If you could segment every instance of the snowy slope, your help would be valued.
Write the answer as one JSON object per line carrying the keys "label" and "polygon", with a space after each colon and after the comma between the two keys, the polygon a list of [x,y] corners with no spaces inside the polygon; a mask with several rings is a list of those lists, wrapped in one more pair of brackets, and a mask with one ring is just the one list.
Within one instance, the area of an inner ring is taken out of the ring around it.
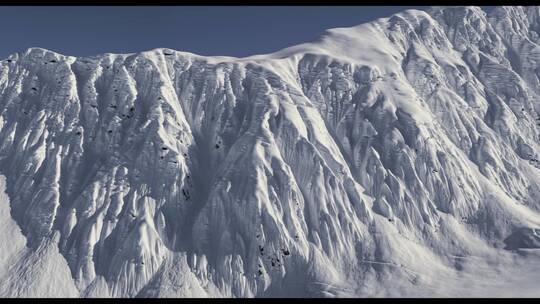
{"label": "snowy slope", "polygon": [[[25,296],[25,286],[37,286],[37,296],[133,297],[424,296],[540,295],[529,282],[540,279],[540,210],[539,81],[539,7],[497,7],[488,16],[478,7],[436,7],[426,11],[411,10],[355,27],[328,30],[316,41],[287,48],[275,53],[244,58],[204,57],[168,49],[157,49],[142,53],[75,58],[35,47],[11,56],[0,64],[0,172],[6,176],[11,217],[23,231],[13,247],[3,249],[0,264],[3,296]],[[3,222],[10,222],[0,239],[16,230],[4,201]],[[516,269],[529,271],[516,280]],[[54,280],[43,279],[51,272],[56,272]],[[498,279],[484,279],[505,272]]]}
{"label": "snowy slope", "polygon": [[55,236],[45,242],[38,248],[32,250],[25,246],[27,241],[10,215],[9,199],[5,193],[5,177],[0,175],[0,217],[2,225],[0,236],[1,251],[0,262],[0,297],[78,297],[79,293],[73,282],[69,268],[65,260],[59,252],[55,242]]}

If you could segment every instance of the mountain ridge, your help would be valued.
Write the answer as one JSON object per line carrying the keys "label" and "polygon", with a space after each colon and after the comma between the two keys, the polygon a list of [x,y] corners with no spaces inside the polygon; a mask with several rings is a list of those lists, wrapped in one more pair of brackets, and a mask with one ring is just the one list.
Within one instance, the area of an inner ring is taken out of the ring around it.
{"label": "mountain ridge", "polygon": [[[135,54],[70,57],[35,47],[10,56],[0,65],[0,172],[5,175],[12,216],[24,233],[28,250],[37,252],[51,241],[65,259],[79,295],[91,297],[217,296],[222,297],[325,296],[415,296],[424,288],[428,295],[465,295],[456,278],[471,275],[480,268],[484,273],[525,259],[535,263],[540,218],[537,198],[540,193],[538,109],[538,7],[497,7],[487,15],[478,7],[435,7],[425,11],[410,10],[354,27],[327,30],[318,40],[267,54],[242,58],[201,56],[162,48]],[[6,271],[0,287],[3,296],[22,296],[11,288],[21,271]],[[439,277],[453,284],[445,294]],[[469,292],[484,292],[497,283],[487,281],[485,289]],[[18,269],[36,269],[23,263]]]}

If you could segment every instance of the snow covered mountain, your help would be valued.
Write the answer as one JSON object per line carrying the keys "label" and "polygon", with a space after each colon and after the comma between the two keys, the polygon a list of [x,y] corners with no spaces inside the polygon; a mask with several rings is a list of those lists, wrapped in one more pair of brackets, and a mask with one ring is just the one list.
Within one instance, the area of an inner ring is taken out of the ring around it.
{"label": "snow covered mountain", "polygon": [[537,284],[540,274],[540,7],[496,7],[488,15],[477,7],[436,7],[426,11],[411,10],[355,27],[330,29],[316,41],[295,46],[270,54],[244,58],[207,57],[166,49],[123,55],[108,54],[79,59],[35,47],[10,56],[0,64],[0,171],[6,195],[0,196],[0,295],[6,297],[51,296],[107,297],[442,296],[540,296]]}

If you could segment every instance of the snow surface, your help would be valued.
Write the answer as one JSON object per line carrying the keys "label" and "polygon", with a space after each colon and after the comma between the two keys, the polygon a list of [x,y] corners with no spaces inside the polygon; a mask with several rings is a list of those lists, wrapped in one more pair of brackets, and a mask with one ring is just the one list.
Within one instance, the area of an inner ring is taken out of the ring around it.
{"label": "snow surface", "polygon": [[7,197],[3,196],[0,269],[0,295],[13,297],[34,296],[129,297],[191,297],[518,296],[540,296],[536,283],[540,278],[540,145],[539,7],[496,7],[487,15],[479,7],[435,7],[427,11],[410,10],[355,27],[328,30],[317,40],[269,54],[243,58],[203,56],[159,48],[138,54],[107,54],[85,58],[66,56],[35,47],[10,56],[0,64],[0,172],[5,175]]}

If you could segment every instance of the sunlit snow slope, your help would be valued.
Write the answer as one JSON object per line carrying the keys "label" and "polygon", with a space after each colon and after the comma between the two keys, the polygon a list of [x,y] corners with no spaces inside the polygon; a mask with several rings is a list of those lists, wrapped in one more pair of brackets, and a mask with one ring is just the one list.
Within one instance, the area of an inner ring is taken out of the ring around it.
{"label": "sunlit snow slope", "polygon": [[0,296],[156,297],[389,296],[540,296],[540,290],[530,282],[540,281],[540,96],[540,7],[497,7],[487,16],[479,7],[453,7],[411,10],[355,27],[328,30],[317,40],[273,53],[245,58],[207,57],[165,49],[125,55],[108,54],[79,59],[36,48],[12,55],[0,64],[0,171],[5,177],[7,198],[1,200]]}

